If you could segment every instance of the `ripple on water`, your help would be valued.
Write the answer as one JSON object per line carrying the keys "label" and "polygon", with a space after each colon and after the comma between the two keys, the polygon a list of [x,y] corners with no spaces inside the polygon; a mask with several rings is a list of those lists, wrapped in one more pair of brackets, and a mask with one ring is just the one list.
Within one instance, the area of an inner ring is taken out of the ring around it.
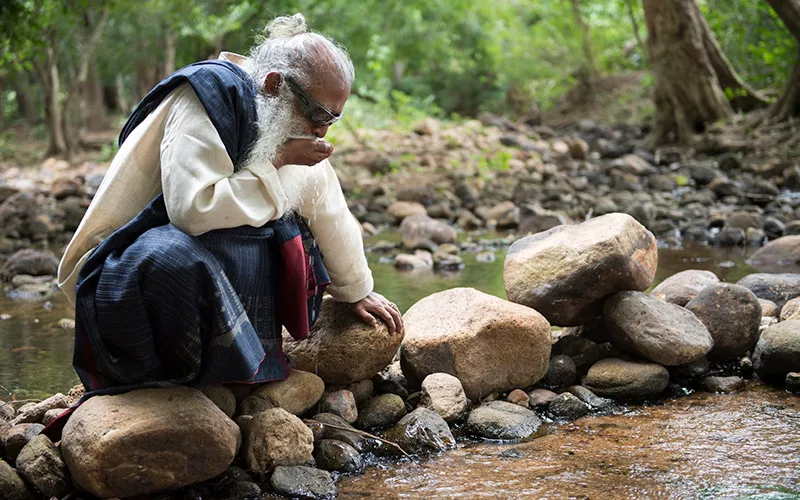
{"label": "ripple on water", "polygon": [[[510,497],[667,498],[738,498],[754,495],[772,499],[800,498],[800,398],[752,382],[746,392],[730,395],[698,393],[658,405],[641,408],[622,415],[589,417],[552,429],[549,434],[530,442],[507,445],[461,443],[458,449],[415,463],[408,462],[379,469],[370,469],[362,476],[343,479],[339,486],[341,498],[369,495],[373,497],[424,497],[437,498]],[[518,452],[510,457],[503,453],[510,449]]]}

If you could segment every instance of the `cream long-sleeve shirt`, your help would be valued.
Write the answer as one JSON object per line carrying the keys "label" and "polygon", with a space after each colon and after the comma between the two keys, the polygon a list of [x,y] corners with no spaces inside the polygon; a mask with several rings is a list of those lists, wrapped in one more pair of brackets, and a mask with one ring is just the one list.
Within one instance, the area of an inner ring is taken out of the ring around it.
{"label": "cream long-sleeve shirt", "polygon": [[[283,216],[290,208],[276,169],[271,163],[250,167],[236,172],[220,138],[197,96],[188,83],[174,90],[128,137],[113,160],[100,187],[63,256],[58,269],[58,285],[74,303],[78,273],[95,247],[115,230],[131,220],[162,190],[171,223],[188,234],[198,235],[211,230],[246,225],[257,227]],[[332,282],[328,289],[334,299],[345,302],[356,302],[367,296],[373,289],[372,275],[366,261],[358,222],[350,213],[337,177],[330,163],[326,160],[313,167],[287,165],[282,168],[306,169],[324,169],[297,209],[298,214],[306,219],[321,251]]]}

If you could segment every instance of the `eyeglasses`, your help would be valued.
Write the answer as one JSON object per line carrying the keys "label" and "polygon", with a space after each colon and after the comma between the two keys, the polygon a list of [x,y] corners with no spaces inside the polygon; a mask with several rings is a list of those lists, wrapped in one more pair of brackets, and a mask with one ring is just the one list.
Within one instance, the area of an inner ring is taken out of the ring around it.
{"label": "eyeglasses", "polygon": [[284,76],[289,88],[297,98],[300,107],[303,114],[313,125],[321,127],[330,126],[341,118],[343,114],[335,114],[328,108],[321,104],[304,91],[296,81],[291,76]]}

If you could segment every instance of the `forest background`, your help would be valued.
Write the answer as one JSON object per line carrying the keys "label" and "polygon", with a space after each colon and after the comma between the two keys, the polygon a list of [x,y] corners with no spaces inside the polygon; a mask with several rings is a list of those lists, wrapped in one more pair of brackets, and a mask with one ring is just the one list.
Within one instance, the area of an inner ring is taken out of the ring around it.
{"label": "forest background", "polygon": [[[345,125],[348,129],[402,127],[429,116],[456,120],[489,112],[519,119],[549,109],[567,96],[591,99],[597,82],[614,74],[631,76],[639,93],[652,94],[655,83],[645,8],[640,0],[502,0],[479,2],[468,0],[362,0],[140,0],[2,0],[0,12],[0,157],[13,153],[20,128],[49,144],[47,153],[63,155],[93,145],[92,134],[117,129],[134,104],[160,79],[182,65],[216,56],[223,49],[245,54],[266,23],[277,15],[303,12],[311,28],[334,38],[348,50],[357,68],[354,95],[347,107]],[[737,74],[767,103],[779,100],[796,60],[796,39],[767,1],[748,0],[699,0],[696,5]],[[644,122],[658,112],[648,96],[647,104],[622,118]],[[722,88],[731,101],[736,97],[737,88]],[[101,147],[113,155],[113,144],[107,137]],[[666,4],[688,4],[695,0],[668,0]],[[794,4],[797,0],[774,0]]]}

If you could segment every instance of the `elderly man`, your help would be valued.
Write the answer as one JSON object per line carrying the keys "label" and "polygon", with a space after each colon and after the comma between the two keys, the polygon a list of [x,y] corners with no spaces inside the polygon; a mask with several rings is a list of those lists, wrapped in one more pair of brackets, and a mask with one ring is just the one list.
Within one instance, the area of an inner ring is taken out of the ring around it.
{"label": "elderly man", "polygon": [[336,301],[348,302],[363,321],[376,326],[375,316],[387,324],[390,334],[403,330],[402,319],[397,307],[373,291],[373,280],[366,262],[358,224],[348,210],[338,179],[328,160],[334,149],[324,138],[329,127],[340,118],[355,74],[348,55],[327,37],[308,32],[302,14],[274,19],[267,27],[267,37],[252,49],[250,59],[224,52],[218,60],[195,63],[166,78],[141,101],[121,132],[119,151],[59,265],[59,286],[76,303],[75,369],[89,392],[118,392],[129,388],[170,384],[206,385],[227,382],[260,382],[286,379],[289,369],[281,349],[282,325],[296,340],[306,337],[317,316],[325,286]]}

